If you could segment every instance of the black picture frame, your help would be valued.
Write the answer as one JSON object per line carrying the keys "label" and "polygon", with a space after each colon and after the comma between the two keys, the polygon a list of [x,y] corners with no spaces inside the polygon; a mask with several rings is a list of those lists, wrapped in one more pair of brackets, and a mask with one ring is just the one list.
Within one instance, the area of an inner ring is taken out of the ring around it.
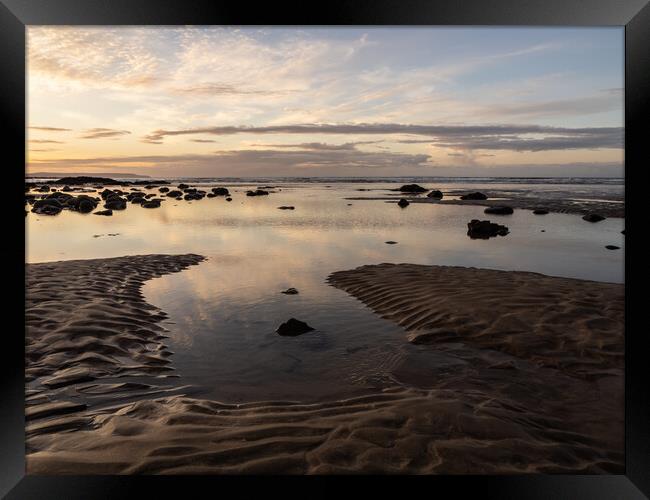
{"label": "black picture frame", "polygon": [[[205,0],[0,0],[0,113],[4,135],[6,166],[3,175],[12,179],[5,196],[13,224],[22,224],[20,199],[25,174],[16,164],[25,163],[25,25],[174,25],[498,25],[555,26],[625,26],[625,203],[632,202],[632,186],[643,184],[643,170],[646,166],[644,126],[650,102],[650,6],[647,0],[461,0],[452,1],[396,0],[330,1],[326,3],[259,3]],[[19,333],[24,326],[24,267],[18,263],[25,251],[20,225],[12,235],[14,245],[0,245],[6,269],[5,303],[14,326],[5,330],[7,350],[2,358],[2,399],[0,403],[0,495],[10,498],[122,498],[134,496],[134,487],[146,487],[146,497],[168,496],[175,486],[195,497],[202,490],[215,495],[224,493],[224,489],[248,498],[251,487],[264,488],[259,494],[299,495],[309,497],[341,494],[334,478],[224,478],[212,477],[188,478],[113,476],[66,476],[50,477],[25,475],[24,368],[24,340]],[[399,478],[380,477],[352,479],[363,484],[367,496],[371,489],[388,496],[405,494],[404,486],[424,488],[432,495],[448,497],[480,496],[484,498],[633,499],[650,497],[650,392],[644,384],[650,370],[642,344],[647,329],[632,326],[640,308],[633,307],[640,297],[626,293],[626,419],[626,471],[624,475],[438,476]],[[626,208],[626,292],[641,278],[631,273],[630,220],[635,209]]]}

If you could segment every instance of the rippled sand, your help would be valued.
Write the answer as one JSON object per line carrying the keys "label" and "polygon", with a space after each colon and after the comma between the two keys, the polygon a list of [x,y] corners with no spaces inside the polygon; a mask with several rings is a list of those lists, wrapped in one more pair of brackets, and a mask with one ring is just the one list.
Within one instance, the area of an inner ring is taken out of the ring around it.
{"label": "rippled sand", "polygon": [[145,302],[140,291],[145,280],[199,263],[203,257],[153,255],[27,265],[27,471],[32,474],[231,473],[516,473],[545,472],[599,473],[623,472],[623,286],[521,273],[435,266],[381,265],[334,273],[329,281],[360,299],[378,313],[405,326],[410,342],[425,343],[423,349],[459,352],[460,363],[440,375],[428,358],[409,357],[393,372],[399,383],[371,395],[311,404],[277,401],[230,404],[185,397],[181,385],[120,382],[121,376],[166,380],[172,372],[160,322],[166,314]]}

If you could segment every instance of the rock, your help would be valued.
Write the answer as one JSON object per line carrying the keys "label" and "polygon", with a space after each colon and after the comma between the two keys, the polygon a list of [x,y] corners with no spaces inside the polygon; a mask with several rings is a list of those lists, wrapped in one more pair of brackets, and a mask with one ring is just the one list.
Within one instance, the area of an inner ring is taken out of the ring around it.
{"label": "rock", "polygon": [[123,182],[108,178],[97,177],[87,176],[76,176],[74,177],[65,177],[57,180],[52,183],[55,184],[74,185],[91,184],[116,185],[121,185]]}
{"label": "rock", "polygon": [[227,202],[231,202],[232,200],[232,198],[231,197],[227,197],[226,200]]}
{"label": "rock", "polygon": [[492,207],[487,207],[484,211],[484,213],[489,214],[502,215],[506,215],[513,214],[513,210],[511,207],[507,206],[490,206]]}
{"label": "rock", "polygon": [[277,328],[276,333],[282,336],[296,336],[315,330],[304,322],[291,317],[288,321],[282,324]]}
{"label": "rock", "polygon": [[482,221],[474,219],[468,223],[468,230],[467,235],[473,239],[489,239],[490,237],[503,236],[507,235],[510,232],[506,226],[497,224],[486,220]]}
{"label": "rock", "polygon": [[147,199],[149,199],[155,196],[155,194],[153,193],[148,193],[150,194],[146,194],[144,198]]}
{"label": "rock", "polygon": [[197,193],[197,189],[195,188],[186,188],[182,190],[184,191],[182,192],[186,193],[191,194]]}
{"label": "rock", "polygon": [[474,192],[466,194],[460,197],[461,200],[485,200],[489,198],[484,194],[479,192],[478,192]]}
{"label": "rock", "polygon": [[141,206],[144,208],[158,208],[161,206],[161,202],[158,200],[149,200],[151,201],[147,201],[143,202]]}
{"label": "rock", "polygon": [[164,193],[169,192],[169,188],[167,187],[160,187],[159,190],[159,192]]}
{"label": "rock", "polygon": [[45,200],[36,200],[33,207],[31,211],[38,214],[43,215],[55,215],[59,214],[62,210],[62,206],[58,201],[54,199]]}
{"label": "rock", "polygon": [[396,241],[389,240],[391,241],[387,241],[384,243],[392,245],[394,244],[398,244],[397,243]]}
{"label": "rock", "polygon": [[218,195],[216,195],[213,193],[208,193],[207,196],[209,198],[213,198],[217,196]]}
{"label": "rock", "polygon": [[38,192],[49,192],[50,190],[50,186],[48,185],[44,185],[37,189]]}
{"label": "rock", "polygon": [[443,194],[441,191],[437,190],[431,190],[427,195],[428,198],[441,199],[443,198]]}
{"label": "rock", "polygon": [[595,213],[590,213],[583,216],[582,219],[589,222],[593,223],[605,220],[605,217]]}
{"label": "rock", "polygon": [[270,192],[260,189],[258,189],[254,191],[249,190],[246,194],[248,196],[257,196],[268,195],[269,193]]}
{"label": "rock", "polygon": [[176,187],[181,190],[189,188],[189,185],[182,183],[181,183]]}
{"label": "rock", "polygon": [[123,210],[127,208],[127,203],[125,199],[118,197],[115,197],[108,199],[104,205],[104,209],[119,210]]}
{"label": "rock", "polygon": [[533,209],[533,214],[538,215],[545,215],[549,213],[549,211],[545,209],[535,209],[534,211]]}
{"label": "rock", "polygon": [[609,250],[615,250],[620,249],[620,247],[613,245],[606,245],[605,248]]}
{"label": "rock", "polygon": [[113,214],[112,210],[108,209],[106,210],[94,212],[94,215],[110,216],[114,215]]}
{"label": "rock", "polygon": [[88,213],[95,209],[96,207],[96,203],[87,198],[84,198],[79,201],[78,207],[78,211],[82,213]]}
{"label": "rock", "polygon": [[72,191],[72,188],[70,186],[66,185],[61,189],[64,192],[68,192]]}
{"label": "rock", "polygon": [[214,187],[216,188],[212,188],[212,193],[217,196],[227,196],[230,194],[228,189],[223,187]]}
{"label": "rock", "polygon": [[297,294],[299,293],[297,289],[293,288],[288,288],[288,289],[281,292],[281,293],[291,295]]}
{"label": "rock", "polygon": [[403,208],[407,207],[410,203],[405,199],[400,199],[397,204],[399,206],[402,208]]}
{"label": "rock", "polygon": [[153,189],[157,186],[153,185],[149,184],[150,185],[145,185],[145,189]]}
{"label": "rock", "polygon": [[407,185],[400,186],[399,191],[403,192],[412,193],[420,193],[425,192],[428,190],[416,184],[407,184]]}
{"label": "rock", "polygon": [[281,206],[276,208],[284,210],[293,210],[296,208],[293,206]]}
{"label": "rock", "polygon": [[177,198],[182,196],[183,195],[182,191],[177,190],[173,190],[168,192],[167,192],[166,196],[169,197]]}

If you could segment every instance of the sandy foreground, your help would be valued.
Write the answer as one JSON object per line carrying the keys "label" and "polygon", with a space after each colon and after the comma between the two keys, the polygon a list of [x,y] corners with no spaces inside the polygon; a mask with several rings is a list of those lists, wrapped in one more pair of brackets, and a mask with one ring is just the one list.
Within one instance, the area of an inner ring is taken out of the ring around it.
{"label": "sandy foreground", "polygon": [[[202,256],[151,255],[27,265],[26,330],[27,472],[33,474],[102,474],[169,473],[175,474],[298,473],[601,473],[623,472],[624,419],[623,368],[624,285],[548,277],[539,274],[452,267],[383,264],[333,273],[328,282],[350,293],[380,315],[404,326],[408,340],[422,348],[460,352],[458,366],[441,375],[424,358],[412,357],[394,370],[395,385],[367,396],[311,404],[277,401],[231,404],[185,397],[181,378],[173,379],[173,358],[165,345],[164,312],[145,302],[140,289],[146,280],[201,263]],[[123,377],[142,377],[143,383],[119,381]]]}

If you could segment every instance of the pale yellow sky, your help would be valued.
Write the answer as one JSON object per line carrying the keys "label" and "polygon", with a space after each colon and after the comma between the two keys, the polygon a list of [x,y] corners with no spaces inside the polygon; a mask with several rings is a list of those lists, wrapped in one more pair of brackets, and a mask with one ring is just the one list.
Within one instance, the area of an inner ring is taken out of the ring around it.
{"label": "pale yellow sky", "polygon": [[159,27],[28,27],[28,172],[124,172],[163,176],[251,176],[490,175],[496,171],[514,175],[592,175],[623,176],[623,33],[621,29],[396,28],[294,29]]}

